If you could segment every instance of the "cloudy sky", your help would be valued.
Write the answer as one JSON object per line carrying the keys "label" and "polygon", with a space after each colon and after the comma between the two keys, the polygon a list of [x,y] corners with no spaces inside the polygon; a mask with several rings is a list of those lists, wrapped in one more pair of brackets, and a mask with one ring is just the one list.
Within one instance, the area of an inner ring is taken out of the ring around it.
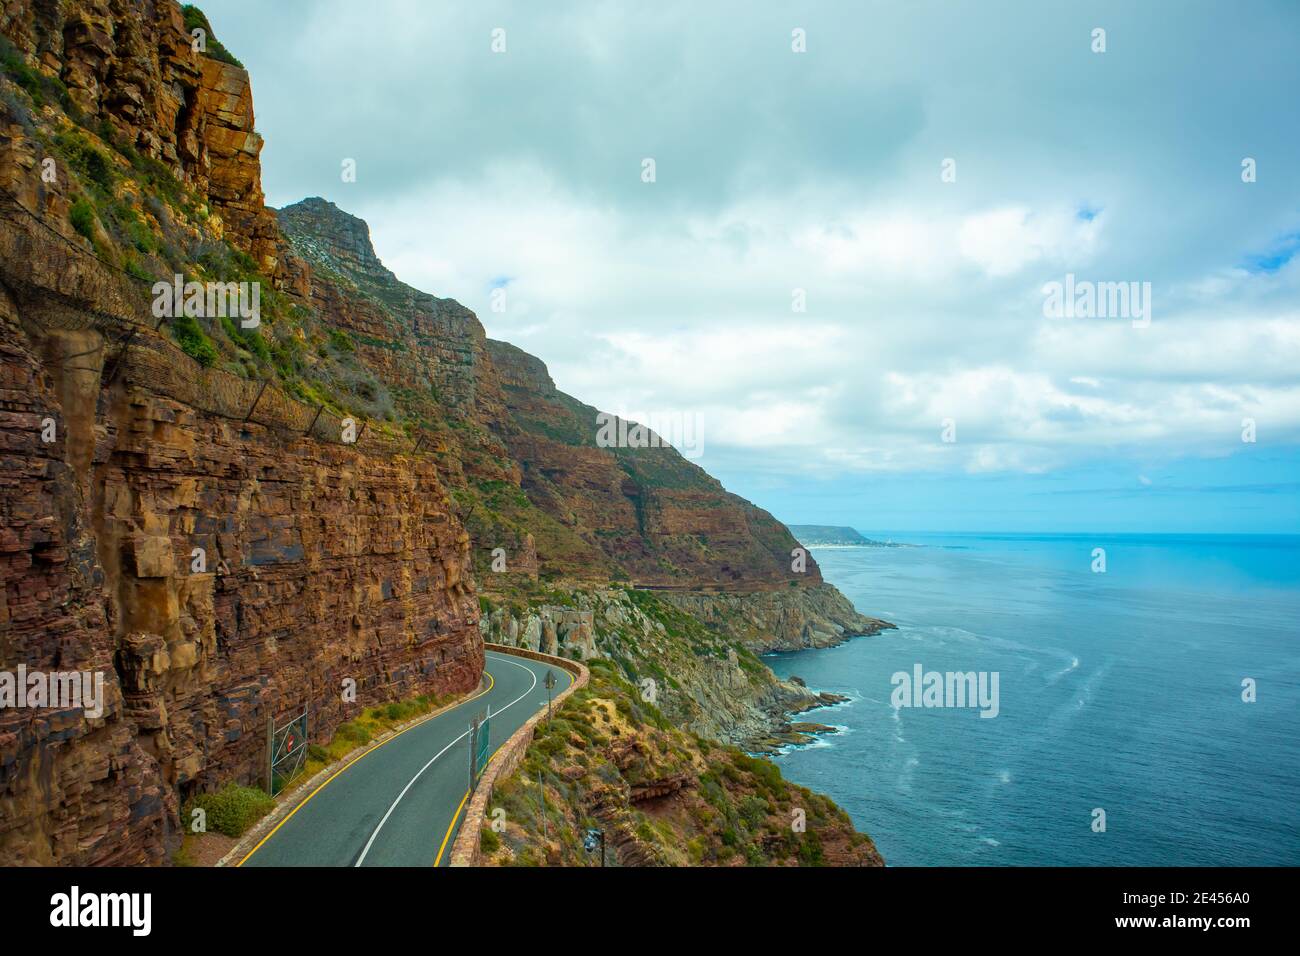
{"label": "cloudy sky", "polygon": [[[379,256],[407,283],[468,304],[489,331],[545,359],[560,388],[611,412],[696,415],[703,437],[702,467],[788,522],[846,523],[867,530],[1300,531],[1300,256],[1300,3],[998,2],[490,3],[206,0],[214,31],[251,71],[268,201],[277,207],[317,194],[368,220]],[[1109,302],[1100,315],[1046,316],[1044,288],[1073,283],[1137,283],[1128,312]],[[342,182],[343,160],[356,160],[356,182]]]}

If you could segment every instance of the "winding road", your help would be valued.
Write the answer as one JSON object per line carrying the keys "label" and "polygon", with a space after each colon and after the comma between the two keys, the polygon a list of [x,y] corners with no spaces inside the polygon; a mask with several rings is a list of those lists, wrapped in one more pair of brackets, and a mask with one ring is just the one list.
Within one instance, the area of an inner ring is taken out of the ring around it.
{"label": "winding road", "polygon": [[545,675],[549,669],[557,679],[551,695],[558,696],[574,679],[570,673],[555,665],[489,651],[484,665],[489,687],[444,713],[398,733],[360,755],[303,797],[295,808],[237,864],[244,866],[441,866],[449,863],[450,851],[468,796],[468,728],[471,717],[491,706],[489,753],[493,754],[531,716],[546,705]]}

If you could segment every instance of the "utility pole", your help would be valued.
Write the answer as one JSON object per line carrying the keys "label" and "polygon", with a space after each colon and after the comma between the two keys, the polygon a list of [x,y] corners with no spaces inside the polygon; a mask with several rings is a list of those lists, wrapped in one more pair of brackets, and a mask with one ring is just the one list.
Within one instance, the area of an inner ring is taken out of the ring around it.
{"label": "utility pole", "polygon": [[267,721],[266,743],[267,755],[266,778],[266,792],[274,797],[273,780],[274,756],[274,718],[268,714]]}

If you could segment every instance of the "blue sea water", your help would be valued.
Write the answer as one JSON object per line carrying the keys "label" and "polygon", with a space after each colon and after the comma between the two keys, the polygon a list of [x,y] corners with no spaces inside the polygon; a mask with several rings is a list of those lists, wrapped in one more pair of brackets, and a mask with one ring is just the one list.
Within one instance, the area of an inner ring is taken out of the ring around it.
{"label": "blue sea water", "polygon": [[[765,661],[781,676],[799,675],[812,687],[850,695],[852,702],[812,712],[805,718],[842,727],[844,731],[776,758],[786,777],[832,796],[874,840],[890,865],[1300,865],[1300,536],[902,534],[864,531],[870,538],[915,544],[920,547],[812,549],[822,571],[864,613],[891,621],[899,628],[832,648],[768,656]],[[926,671],[999,672],[999,715],[982,719],[976,709],[893,707],[891,675],[920,663]],[[1093,573],[1093,548],[1105,548],[1106,573]],[[1243,678],[1256,680],[1257,701],[1243,702]],[[1093,832],[1096,808],[1105,810],[1105,832]]]}

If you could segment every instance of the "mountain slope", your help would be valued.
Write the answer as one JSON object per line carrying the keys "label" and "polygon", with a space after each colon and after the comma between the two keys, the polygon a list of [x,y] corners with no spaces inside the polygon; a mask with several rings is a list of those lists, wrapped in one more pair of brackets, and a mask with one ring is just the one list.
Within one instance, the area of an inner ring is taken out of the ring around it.
{"label": "mountain slope", "polygon": [[[829,644],[888,625],[858,615],[812,562],[793,571],[789,530],[668,448],[598,448],[594,409],[556,390],[540,360],[488,338],[470,309],[404,285],[375,256],[365,223],[319,198],[274,211],[264,207],[249,77],[218,43],[196,53],[187,32],[196,15],[167,0],[14,0],[0,14],[0,517],[0,669],[87,670],[105,675],[105,713],[8,708],[0,718],[0,863],[158,863],[177,845],[179,805],[195,793],[264,776],[266,725],[308,707],[315,742],[365,707],[420,694],[460,693],[476,685],[483,665],[482,635],[579,657],[608,657],[629,680],[655,679],[663,712],[700,733],[738,742],[783,739],[786,712],[818,704],[816,694],[775,678],[753,651]],[[157,315],[154,281],[177,276],[202,283],[255,283],[262,297],[259,327],[211,314]]]}
{"label": "mountain slope", "polygon": [[[613,580],[675,592],[670,598],[759,650],[828,645],[852,635],[874,633],[886,624],[857,614],[839,592],[825,583],[811,555],[794,571],[795,537],[771,515],[732,493],[672,447],[598,447],[598,410],[557,390],[542,361],[507,343],[487,339],[477,317],[458,303],[419,292],[394,277],[376,257],[364,222],[315,197],[279,210],[279,221],[293,253],[304,262],[302,287],[331,331],[345,333],[389,393],[401,396],[396,413],[406,431],[434,451],[475,544],[474,561],[486,588],[495,588],[491,559],[494,549],[505,549],[506,579],[519,574],[599,585]],[[425,391],[410,389],[413,382],[428,382]]]}

